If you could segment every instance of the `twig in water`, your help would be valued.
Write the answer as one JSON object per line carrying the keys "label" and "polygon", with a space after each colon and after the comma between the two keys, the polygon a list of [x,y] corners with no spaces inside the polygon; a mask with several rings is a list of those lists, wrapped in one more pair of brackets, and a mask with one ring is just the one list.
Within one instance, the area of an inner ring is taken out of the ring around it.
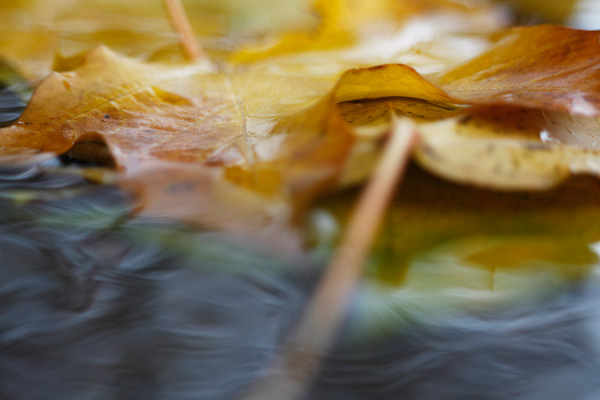
{"label": "twig in water", "polygon": [[397,185],[403,174],[418,137],[417,129],[410,120],[398,118],[392,115],[391,137],[369,182],[360,197],[335,257],[330,264],[304,316],[286,344],[284,350],[267,377],[251,390],[246,400],[277,400],[302,398],[310,380],[317,371],[321,358],[329,349],[345,316],[353,293],[358,283],[367,257]]}

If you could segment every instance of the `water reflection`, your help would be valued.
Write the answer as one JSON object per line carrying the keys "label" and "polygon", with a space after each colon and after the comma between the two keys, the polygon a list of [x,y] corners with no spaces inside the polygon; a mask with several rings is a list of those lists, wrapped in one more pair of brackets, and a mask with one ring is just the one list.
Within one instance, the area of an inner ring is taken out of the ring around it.
{"label": "water reflection", "polygon": [[[90,184],[81,173],[53,158],[38,164],[0,169],[0,399],[236,399],[265,373],[300,314],[315,285],[343,222],[344,201],[333,200],[320,206],[315,248],[293,261],[247,247],[225,236],[174,223],[133,217],[127,197],[113,186]],[[598,242],[593,186],[583,191],[506,196],[504,202],[480,192],[459,191],[413,169],[388,221],[374,255],[369,277],[360,288],[341,337],[313,381],[308,399],[565,399],[597,399],[600,374],[598,288],[593,272],[599,257],[588,246]]]}

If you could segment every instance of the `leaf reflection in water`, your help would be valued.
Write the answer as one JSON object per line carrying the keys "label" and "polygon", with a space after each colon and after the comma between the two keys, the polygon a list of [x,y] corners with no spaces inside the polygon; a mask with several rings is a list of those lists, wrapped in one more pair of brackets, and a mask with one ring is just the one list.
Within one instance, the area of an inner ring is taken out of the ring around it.
{"label": "leaf reflection in water", "polygon": [[[260,249],[244,247],[233,239],[172,222],[131,217],[129,199],[114,186],[90,184],[74,167],[64,167],[54,158],[35,165],[0,168],[0,342],[0,397],[10,399],[207,399],[236,398],[264,372],[296,321],[319,278],[325,246],[317,247],[297,260],[283,260]],[[485,204],[486,195],[463,188],[465,196],[414,169],[388,220],[389,241],[378,245],[372,260],[372,273],[359,290],[345,330],[314,380],[309,399],[565,399],[585,399],[598,397],[600,314],[596,307],[600,294],[593,272],[598,258],[587,248],[599,239],[592,219],[595,206],[582,195],[534,194],[536,207],[525,205],[530,201],[511,199],[497,218],[498,205],[476,208],[474,204]],[[525,246],[511,234],[517,225],[509,220],[518,215],[521,235],[547,234]],[[320,212],[329,214],[328,236],[335,232],[334,221],[343,221],[338,208]],[[419,226],[408,222],[428,215],[440,228],[438,236],[433,235],[426,219]],[[457,200],[468,202],[462,207],[486,218],[470,220],[458,212]],[[432,186],[444,194],[453,193],[454,203],[445,204],[430,194]],[[568,219],[574,231],[552,231]],[[565,237],[571,237],[573,246],[558,246]],[[569,208],[551,207],[557,199]],[[490,276],[494,277],[494,290],[490,290]],[[413,227],[402,235],[403,226]]]}

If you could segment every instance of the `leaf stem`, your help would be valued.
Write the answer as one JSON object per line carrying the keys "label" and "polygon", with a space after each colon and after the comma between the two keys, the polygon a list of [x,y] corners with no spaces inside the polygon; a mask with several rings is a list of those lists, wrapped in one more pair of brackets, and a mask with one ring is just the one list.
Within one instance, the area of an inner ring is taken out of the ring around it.
{"label": "leaf stem", "polygon": [[191,62],[196,62],[207,57],[195,37],[185,10],[180,0],[163,0],[163,4],[165,5],[170,20],[174,28],[178,33],[183,50]]}
{"label": "leaf stem", "polygon": [[358,203],[336,253],[307,309],[297,328],[292,334],[281,355],[270,374],[252,390],[246,400],[271,399],[295,399],[302,398],[310,380],[317,371],[322,357],[329,350],[344,319],[353,294],[362,274],[364,264],[393,195],[395,189],[404,173],[407,164],[418,137],[417,129],[409,119],[399,119],[392,114],[391,137],[369,182],[360,197]]}

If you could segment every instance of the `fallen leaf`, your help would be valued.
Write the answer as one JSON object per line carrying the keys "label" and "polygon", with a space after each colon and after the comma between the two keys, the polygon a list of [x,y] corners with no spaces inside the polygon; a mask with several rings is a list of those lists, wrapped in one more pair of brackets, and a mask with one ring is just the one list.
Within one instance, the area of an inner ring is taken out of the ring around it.
{"label": "fallen leaf", "polygon": [[[480,51],[481,43],[486,41],[482,34],[492,32],[506,26],[507,21],[503,18],[500,10],[485,2],[468,6],[445,0],[429,0],[416,3],[410,0],[380,0],[368,1],[335,0],[331,1],[316,0],[313,7],[320,18],[319,24],[311,30],[293,31],[283,35],[271,35],[263,39],[263,44],[250,44],[233,53],[230,58],[233,63],[249,64],[276,63],[307,65],[313,62],[317,57],[328,66],[339,64],[338,73],[349,67],[361,67],[393,62],[406,62],[409,58],[415,63],[450,65],[458,59],[466,59]],[[462,40],[462,52],[450,51],[458,42]],[[422,44],[432,42],[439,45],[429,49]]]}
{"label": "fallen leaf", "polygon": [[[415,99],[413,109],[395,111],[421,122],[422,140],[415,153],[416,160],[428,170],[446,178],[461,182],[499,189],[548,189],[574,174],[600,175],[600,141],[597,133],[600,128],[598,91],[600,83],[599,65],[600,33],[552,26],[526,28],[516,28],[496,35],[496,44],[479,56],[446,72],[423,77],[407,66],[393,64],[348,72],[342,79],[350,80],[337,97],[339,101],[350,102],[343,108],[346,120],[358,126],[357,132],[362,132],[362,126],[387,119],[386,108],[381,104],[391,97]],[[356,173],[350,163],[348,175],[363,176],[369,172]],[[381,124],[375,132],[384,133],[386,124]],[[365,146],[364,152],[373,152],[373,147]],[[366,142],[378,139],[371,133]],[[366,103],[360,99],[373,99]],[[363,165],[360,170],[369,171]]]}
{"label": "fallen leaf", "polygon": [[[597,118],[571,116],[567,114],[546,112],[538,110],[496,106],[475,108],[461,117],[421,126],[422,146],[415,155],[419,163],[429,170],[443,177],[456,181],[486,187],[513,190],[539,190],[551,188],[573,175],[583,174],[600,175],[600,143],[597,133],[600,126]],[[572,132],[579,136],[567,137]]]}
{"label": "fallen leaf", "polygon": [[[425,55],[442,72],[423,76],[411,67],[397,63],[345,71],[349,65],[359,66],[371,60],[358,38],[365,38],[353,18],[375,20],[392,7],[385,2],[370,5],[358,14],[341,10],[349,5],[344,2],[320,3],[323,17],[322,36],[327,37],[340,17],[339,27],[354,38],[351,42],[335,41],[340,49],[293,47],[278,55],[265,51],[255,63],[217,69],[209,64],[180,66],[144,63],[120,56],[101,46],[86,56],[63,59],[54,64],[64,72],[53,74],[39,85],[31,102],[18,123],[0,131],[2,154],[20,153],[25,149],[60,154],[75,150],[81,152],[105,143],[120,172],[122,186],[133,191],[146,208],[168,216],[179,216],[222,227],[229,218],[209,218],[210,214],[223,215],[214,197],[214,207],[198,213],[183,205],[209,201],[208,193],[249,199],[247,216],[260,215],[263,221],[276,219],[268,208],[291,217],[318,195],[337,187],[362,181],[370,171],[390,107],[382,108],[380,100],[392,105],[392,109],[420,121],[423,141],[416,151],[416,159],[428,169],[452,180],[505,189],[538,189],[552,186],[571,174],[598,173],[593,150],[598,78],[594,75],[599,34],[550,26],[513,29],[487,37],[478,26],[468,26],[466,30],[479,31],[479,40],[494,44],[482,54],[453,68],[471,52],[441,62]],[[504,117],[496,129],[485,113],[485,106],[507,108],[535,114],[525,135],[518,121]],[[545,144],[542,133],[557,141],[576,127],[578,132],[588,132],[586,142]],[[401,58],[402,51],[418,48],[413,41],[399,45],[389,60]],[[472,119],[468,139],[460,132],[466,117]],[[406,28],[406,23],[397,25],[391,32]],[[561,121],[558,128],[552,128],[549,121]],[[392,20],[412,13],[398,12]],[[260,200],[265,198],[265,209],[260,212]],[[431,125],[430,121],[451,119]],[[314,57],[325,57],[317,64]]]}
{"label": "fallen leaf", "polygon": [[[125,2],[116,0],[3,0],[0,4],[0,13],[4,19],[0,29],[0,58],[11,65],[32,82],[37,82],[51,73],[56,52],[66,57],[88,52],[99,45],[105,45],[120,53],[141,60],[180,63],[185,61],[179,47],[177,34],[173,30],[161,1],[133,0]],[[258,35],[269,34],[274,35],[289,28],[310,29],[315,23],[315,18],[311,13],[309,2],[305,0],[291,0],[284,2],[269,0],[246,2],[226,0],[216,2],[209,0],[182,1],[191,17],[192,25],[206,52],[213,58],[226,57],[236,43]]]}
{"label": "fallen leaf", "polygon": [[[148,210],[161,210],[160,215],[179,216],[221,227],[231,225],[231,218],[223,218],[223,205],[206,206],[207,193],[226,193],[211,201],[219,204],[237,197],[241,215],[248,206],[247,218],[269,220],[269,202],[281,215],[281,209],[307,201],[337,176],[353,139],[335,113],[333,99],[328,96],[316,104],[305,79],[295,82],[298,89],[293,96],[280,88],[281,80],[210,72],[204,65],[176,68],[144,64],[115,54],[102,46],[87,55],[76,70],[51,75],[37,88],[32,100],[17,123],[0,131],[0,146],[4,155],[20,153],[28,149],[40,152],[65,153],[75,144],[105,143],[121,173],[121,183],[127,189],[133,189]],[[256,95],[277,86],[281,92],[269,91],[271,98]],[[200,203],[205,205],[201,211],[189,211]],[[257,210],[259,202],[265,209]],[[247,224],[246,231],[255,225]]]}
{"label": "fallen leaf", "polygon": [[507,104],[548,110],[565,111],[575,114],[591,116],[600,114],[600,75],[597,55],[600,48],[600,32],[578,30],[557,26],[548,25],[522,28],[516,28],[494,35],[494,45],[480,55],[458,67],[427,77],[434,83],[450,94],[471,104]]}
{"label": "fallen leaf", "polygon": [[[177,197],[151,196],[151,186],[170,194],[168,180],[178,182],[177,187],[188,187],[188,203],[197,203],[203,186],[189,181],[197,168],[193,163],[203,163],[213,178],[198,178],[206,184],[226,178],[224,185],[232,184],[251,191],[246,193],[250,198],[257,194],[300,208],[321,192],[333,188],[347,157],[353,139],[339,119],[331,93],[342,91],[346,83],[334,85],[348,65],[357,65],[356,54],[349,59],[330,53],[329,60],[315,69],[310,61],[296,62],[302,48],[264,69],[265,64],[246,67],[232,73],[211,71],[209,66],[170,67],[144,64],[120,57],[100,47],[86,56],[56,57],[53,67],[62,73],[53,74],[38,87],[34,98],[18,124],[4,131],[0,144],[4,154],[19,152],[24,148],[61,154],[67,151],[83,159],[91,157],[103,163],[114,163],[121,169],[121,184],[134,189],[147,210],[163,210],[168,200],[181,205],[185,196],[177,189]],[[31,6],[48,26],[58,26],[63,45],[70,32],[64,25],[86,16],[76,7],[65,11],[65,5],[56,3],[51,14],[41,12],[49,3],[30,2]],[[344,29],[359,29],[351,20],[366,17],[361,10],[343,11],[350,6],[344,2],[316,4],[323,16],[321,29],[333,26],[330,19],[344,19]],[[87,28],[85,44],[90,45],[99,37],[108,37],[105,28],[119,26],[126,21],[128,10],[119,10],[124,14],[106,26],[113,9],[108,7],[96,18],[96,26]],[[402,20],[424,8],[383,2],[367,6],[370,21],[390,10]],[[194,219],[206,219],[207,213],[193,213],[183,206],[169,208]],[[147,46],[142,43],[125,48],[117,47],[129,54]],[[149,164],[161,161],[167,172],[160,174]],[[144,178],[148,172],[166,179],[161,183]],[[397,47],[395,54],[411,47],[411,42]],[[154,15],[153,7],[144,9],[145,15]],[[102,143],[106,143],[110,153],[102,151]],[[363,65],[370,54],[361,54]],[[459,58],[464,59],[471,53],[464,51]],[[180,177],[175,176],[173,170],[181,170]],[[51,103],[57,108],[46,108]]]}

